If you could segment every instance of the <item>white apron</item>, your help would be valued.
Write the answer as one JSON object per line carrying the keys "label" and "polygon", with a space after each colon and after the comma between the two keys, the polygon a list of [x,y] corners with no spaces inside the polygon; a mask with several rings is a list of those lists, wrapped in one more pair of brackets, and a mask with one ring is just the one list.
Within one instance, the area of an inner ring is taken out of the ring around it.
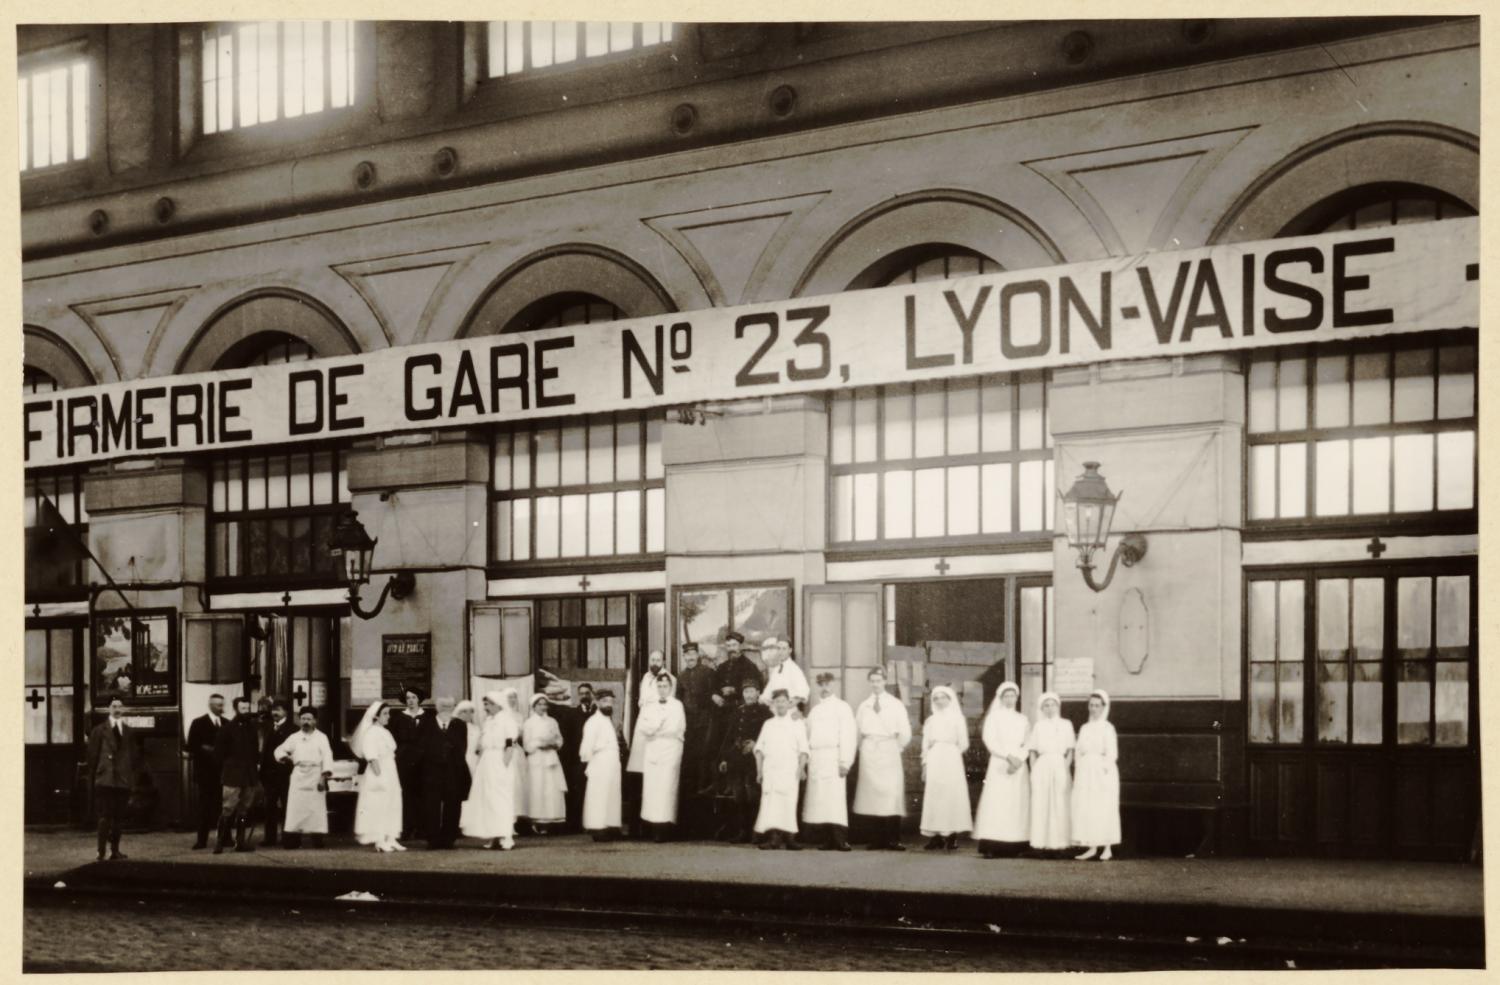
{"label": "white apron", "polygon": [[282,831],[289,833],[305,833],[323,834],[328,832],[326,792],[318,789],[323,773],[333,770],[333,755],[326,736],[319,730],[307,735],[299,730],[287,738],[275,752],[275,758],[283,761],[289,759],[293,765],[289,786],[286,811]]}
{"label": "white apron", "polygon": [[1070,792],[1071,784],[1068,763],[1063,754],[1074,746],[1074,731],[1070,721],[1059,717],[1055,719],[1041,718],[1032,728],[1030,748],[1039,754],[1031,770],[1030,843],[1033,848],[1045,850],[1065,849],[1070,847]]}
{"label": "white apron", "polygon": [[556,748],[539,748],[542,743],[561,742],[560,728],[554,718],[532,715],[527,720],[523,732],[523,743],[526,754],[527,817],[536,823],[557,823],[566,820],[566,780]]}
{"label": "white apron", "polygon": [[[983,740],[990,755],[988,767],[974,825],[973,838],[985,841],[1020,843],[1028,841],[1030,829],[1030,774],[1026,741],[1029,722],[1021,712],[1003,708],[997,704],[992,707],[983,726]],[[1016,756],[1022,762],[1015,772],[1010,772],[1006,755]]]}
{"label": "white apron", "polygon": [[848,704],[837,696],[818,700],[809,713],[807,719],[810,762],[804,797],[802,820],[809,825],[827,824],[848,827],[847,778],[839,774],[841,768],[846,771],[852,767],[858,743],[858,738],[854,715]]}
{"label": "white apron", "polygon": [[581,739],[579,753],[580,761],[586,764],[586,780],[583,807],[583,829],[591,832],[621,828],[621,771],[618,738],[610,717],[595,713],[586,722]]}
{"label": "white apron", "polygon": [[858,777],[852,813],[870,816],[903,816],[905,811],[904,767],[902,760],[902,751],[911,739],[909,720],[904,706],[894,695],[881,695],[879,713],[874,710],[874,695],[866,699],[855,714],[859,734]]}
{"label": "white apron", "polygon": [[946,835],[969,831],[972,826],[971,807],[962,756],[968,745],[967,726],[962,716],[945,710],[930,716],[924,724],[923,733],[924,788],[920,830],[923,835]]}
{"label": "white apron", "polygon": [[797,807],[801,756],[809,752],[806,730],[801,721],[792,719],[789,715],[772,717],[764,723],[754,748],[762,755],[761,800],[753,831],[759,833],[774,829],[793,834],[797,832]]}
{"label": "white apron", "polygon": [[[481,731],[478,767],[474,775],[469,796],[462,809],[460,826],[464,835],[486,839],[510,839],[514,833],[514,785],[513,770],[504,763],[504,750],[507,739],[514,743],[518,738],[512,716],[502,713],[487,719]],[[520,748],[512,748],[512,762],[524,757]]]}
{"label": "white apron", "polygon": [[1075,749],[1074,780],[1072,795],[1071,835],[1074,844],[1085,846],[1112,846],[1120,843],[1119,778],[1117,767],[1117,737],[1113,725],[1106,720],[1086,722],[1080,729]]}
{"label": "white apron", "polygon": [[686,724],[684,708],[678,699],[670,698],[664,703],[659,701],[646,706],[641,713],[638,730],[644,745],[641,819],[648,823],[671,824],[676,822],[679,780]]}
{"label": "white apron", "polygon": [[[371,723],[362,741],[361,756],[369,763],[360,778],[354,821],[354,833],[359,844],[376,844],[399,837],[403,823],[403,795],[395,760],[396,742],[385,727]],[[379,776],[375,775],[375,768],[378,763]]]}

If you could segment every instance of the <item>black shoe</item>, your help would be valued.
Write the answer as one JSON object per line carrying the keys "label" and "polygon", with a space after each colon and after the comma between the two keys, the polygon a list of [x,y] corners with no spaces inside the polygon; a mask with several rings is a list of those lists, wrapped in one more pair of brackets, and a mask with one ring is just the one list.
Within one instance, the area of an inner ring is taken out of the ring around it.
{"label": "black shoe", "polygon": [[102,862],[106,860],[106,854],[102,851],[100,851],[97,856],[97,861]]}
{"label": "black shoe", "polygon": [[324,848],[324,840],[322,836],[314,834],[312,838],[312,847],[316,849],[320,849]]}
{"label": "black shoe", "polygon": [[946,841],[941,835],[933,835],[924,846],[924,850],[929,851],[935,851],[944,850]]}
{"label": "black shoe", "polygon": [[905,852],[907,849],[905,845],[898,842],[888,844],[887,850],[899,852]]}
{"label": "black shoe", "polygon": [[124,860],[129,857],[117,849],[114,849],[109,856],[109,860]]}
{"label": "black shoe", "polygon": [[192,850],[200,850],[208,847],[206,838],[198,840],[191,846]]}
{"label": "black shoe", "polygon": [[946,849],[949,851],[955,851],[958,847],[958,836],[956,833],[949,836],[946,843]]}
{"label": "black shoe", "polygon": [[775,849],[777,847],[773,841],[769,839],[761,842],[755,846],[762,851]]}
{"label": "black shoe", "polygon": [[803,846],[796,841],[795,837],[789,837],[784,839],[783,846],[786,850],[795,851],[803,850]]}

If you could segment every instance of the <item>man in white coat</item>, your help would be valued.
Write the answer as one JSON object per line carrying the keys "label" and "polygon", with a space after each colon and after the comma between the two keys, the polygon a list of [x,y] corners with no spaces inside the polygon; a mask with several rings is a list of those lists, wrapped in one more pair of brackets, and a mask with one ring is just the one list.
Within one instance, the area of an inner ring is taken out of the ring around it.
{"label": "man in white coat", "polygon": [[586,781],[582,817],[582,827],[597,842],[613,840],[619,836],[621,825],[621,760],[619,736],[612,718],[614,699],[612,690],[601,687],[595,696],[596,709],[585,721],[579,747],[579,759],[585,766]]}
{"label": "man in white coat", "polygon": [[874,667],[868,672],[871,694],[859,706],[855,715],[859,736],[858,775],[853,813],[870,818],[872,834],[868,850],[905,851],[900,841],[900,826],[905,807],[904,772],[902,752],[912,739],[908,714],[901,701],[886,692],[886,678],[882,668]]}
{"label": "man in white coat", "polygon": [[654,841],[665,842],[677,820],[678,790],[686,724],[685,712],[681,702],[671,696],[674,681],[664,673],[656,679],[657,699],[641,709],[637,724],[638,741],[643,745],[641,819],[643,826],[649,825]]}
{"label": "man in white coat", "polygon": [[847,778],[854,762],[858,743],[858,732],[853,710],[837,693],[837,675],[823,671],[815,677],[819,688],[819,699],[807,716],[810,759],[802,819],[807,825],[825,827],[827,838],[821,850],[850,851],[847,836],[848,821]]}
{"label": "man in white coat", "polygon": [[767,664],[767,682],[760,699],[763,704],[771,705],[771,695],[777,690],[786,690],[793,706],[792,718],[800,718],[804,714],[810,691],[806,676],[792,658],[790,643],[771,636],[762,643],[762,654]]}
{"label": "man in white coat", "polygon": [[323,848],[323,835],[328,832],[326,795],[328,780],[331,776],[334,759],[327,736],[316,728],[316,715],[312,707],[304,707],[299,714],[299,730],[288,737],[275,751],[274,759],[292,764],[283,832],[284,848],[294,849],[300,847],[301,832],[311,833],[314,848]]}
{"label": "man in white coat", "polygon": [[762,791],[754,833],[766,835],[758,847],[763,850],[777,849],[801,850],[796,841],[799,782],[806,778],[809,748],[805,723],[789,714],[791,700],[785,689],[777,689],[772,700],[773,717],[764,723],[754,749],[758,781]]}
{"label": "man in white coat", "polygon": [[638,692],[638,708],[643,708],[657,699],[656,681],[661,677],[669,674],[665,667],[665,660],[663,650],[651,650],[648,656],[648,669],[641,682]]}

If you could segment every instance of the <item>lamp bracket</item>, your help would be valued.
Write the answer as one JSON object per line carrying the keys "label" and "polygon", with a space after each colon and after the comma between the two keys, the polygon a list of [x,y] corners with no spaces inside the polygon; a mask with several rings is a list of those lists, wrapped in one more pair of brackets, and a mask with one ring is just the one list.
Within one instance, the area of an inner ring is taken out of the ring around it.
{"label": "lamp bracket", "polygon": [[415,577],[410,571],[400,571],[391,576],[381,590],[373,609],[365,610],[361,604],[358,592],[359,585],[351,585],[349,589],[349,601],[352,612],[363,620],[374,619],[382,610],[388,596],[400,601],[410,596],[415,591]]}
{"label": "lamp bracket", "polygon": [[1093,576],[1094,567],[1089,556],[1082,556],[1079,563],[1086,584],[1096,593],[1104,591],[1112,581],[1117,565],[1123,562],[1126,567],[1132,567],[1145,557],[1147,550],[1147,540],[1141,533],[1131,533],[1123,536],[1112,555],[1109,566],[1102,583],[1096,582]]}

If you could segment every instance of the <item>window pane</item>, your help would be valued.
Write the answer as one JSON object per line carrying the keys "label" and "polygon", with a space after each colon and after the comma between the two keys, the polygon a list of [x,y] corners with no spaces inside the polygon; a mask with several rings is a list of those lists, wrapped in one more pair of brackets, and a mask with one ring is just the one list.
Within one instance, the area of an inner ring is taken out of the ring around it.
{"label": "window pane", "polygon": [[288,502],[288,463],[286,458],[279,456],[273,456],[267,462],[266,506],[270,509],[285,509]]}
{"label": "window pane", "polygon": [[641,494],[639,490],[623,490],[615,494],[616,524],[615,534],[617,552],[623,554],[632,554],[641,552]]}
{"label": "window pane", "polygon": [[609,669],[624,669],[626,665],[626,650],[624,636],[611,636],[606,639],[606,653],[605,666]]}
{"label": "window pane", "polygon": [[831,528],[830,539],[834,542],[846,542],[853,539],[853,517],[854,513],[853,490],[853,477],[849,475],[836,475],[831,477],[830,502]]}
{"label": "window pane", "polygon": [[1276,517],[1275,502],[1277,483],[1275,464],[1277,451],[1276,445],[1254,445],[1249,448],[1248,509],[1250,519],[1271,519]]}
{"label": "window pane", "polygon": [[915,435],[915,456],[919,458],[926,457],[938,457],[944,455],[945,439],[945,396],[941,382],[922,382],[915,385],[914,431]]}
{"label": "window pane", "polygon": [[1044,398],[1044,386],[1042,380],[1020,382],[1018,389],[1018,426],[1019,430],[1018,445],[1019,449],[1032,449],[1045,447],[1045,428],[1043,416]]}
{"label": "window pane", "polygon": [[853,417],[854,421],[853,442],[854,462],[871,462],[877,459],[877,430],[878,402],[873,389],[865,389],[857,391],[854,401]]}
{"label": "window pane", "polygon": [[574,485],[582,485],[587,482],[586,469],[585,428],[581,426],[571,426],[562,428],[561,439],[561,484],[565,486]]}
{"label": "window pane", "polygon": [[1348,658],[1350,605],[1348,580],[1341,578],[1318,579],[1317,621],[1318,656],[1321,661],[1344,661]]}
{"label": "window pane", "polygon": [[968,380],[950,384],[947,392],[948,406],[948,455],[968,455],[978,452],[979,426],[978,409],[979,393],[977,381]]}
{"label": "window pane", "polygon": [[883,650],[880,639],[879,599],[871,594],[860,593],[844,596],[844,627],[845,631],[844,648],[844,659],[847,666],[867,668],[882,662]]}
{"label": "window pane", "polygon": [[664,550],[664,491],[660,488],[647,489],[646,497],[647,515],[647,552],[658,553]]}
{"label": "window pane", "polygon": [[884,474],[884,534],[886,538],[910,538],[913,534],[913,473],[909,470],[894,470]]}
{"label": "window pane", "polygon": [[1021,462],[1018,471],[1017,495],[1019,508],[1019,530],[1024,531],[1037,531],[1045,528],[1045,509],[1046,475],[1050,463],[1037,460]]}
{"label": "window pane", "polygon": [[1398,512],[1430,511],[1433,507],[1434,483],[1434,436],[1430,434],[1398,435],[1393,439],[1394,461],[1394,510]]}
{"label": "window pane", "polygon": [[[316,505],[323,505],[331,503],[333,495],[332,464],[332,455],[326,451],[313,454],[313,474],[311,480],[311,502]],[[235,467],[231,466],[231,475]]]}
{"label": "window pane", "polygon": [[1249,660],[1272,663],[1276,657],[1276,611],[1277,583],[1272,580],[1256,580],[1249,583],[1248,592]]}
{"label": "window pane", "polygon": [[1377,662],[1360,662],[1353,665],[1354,677],[1352,701],[1353,705],[1353,742],[1357,744],[1380,744],[1383,734],[1383,701],[1382,666]]}
{"label": "window pane", "polygon": [[588,494],[588,553],[593,556],[614,554],[614,494],[606,492]]}
{"label": "window pane", "polygon": [[1400,674],[1397,687],[1397,741],[1401,744],[1428,744],[1431,740],[1431,683],[1432,665],[1425,662],[1403,661],[1398,665]]}
{"label": "window pane", "polygon": [[1006,451],[1012,448],[1012,415],[1011,411],[1012,389],[1005,380],[995,377],[985,379],[981,399],[981,450],[985,452]]}
{"label": "window pane", "polygon": [[659,416],[649,416],[646,421],[646,456],[645,475],[646,479],[659,479],[663,477],[663,468],[661,452],[661,442],[663,419]]}
{"label": "window pane", "polygon": [[1319,742],[1332,743],[1348,743],[1348,729],[1349,669],[1347,664],[1322,662],[1317,667],[1318,682],[1317,737]]}
{"label": "window pane", "polygon": [[1474,416],[1475,375],[1476,369],[1476,349],[1473,345],[1444,346],[1439,352],[1439,366],[1437,416],[1443,419],[1461,418]]}
{"label": "window pane", "polygon": [[1043,586],[1026,586],[1021,588],[1019,593],[1020,599],[1020,658],[1022,663],[1044,663],[1044,633],[1043,598],[1045,590]]}
{"label": "window pane", "polygon": [[513,437],[510,433],[495,434],[492,444],[492,488],[497,491],[508,491],[512,489],[512,460],[510,451]]}
{"label": "window pane", "polygon": [[1468,743],[1468,712],[1469,704],[1468,663],[1439,661],[1436,665],[1435,719],[1436,729],[1436,744],[1440,746],[1462,746]]}
{"label": "window pane", "polygon": [[554,64],[562,64],[577,60],[578,34],[577,24],[573,22],[557,22],[554,26]]}
{"label": "window pane", "polygon": [[562,539],[561,556],[566,557],[583,556],[586,552],[586,534],[588,521],[587,508],[587,497],[583,494],[574,494],[561,497],[560,523]]}
{"label": "window pane", "polygon": [[513,502],[513,530],[515,539],[512,546],[513,560],[521,561],[530,559],[531,553],[532,500],[524,499]]}
{"label": "window pane", "polygon": [[73,688],[69,686],[59,688],[55,687],[49,692],[47,707],[50,712],[50,741],[55,744],[63,744],[72,742],[74,738],[74,705]]}
{"label": "window pane", "polygon": [[1249,737],[1251,742],[1276,742],[1276,685],[1274,664],[1263,663],[1250,665],[1250,692]]}
{"label": "window pane", "polygon": [[250,510],[258,510],[266,507],[266,486],[265,482],[266,464],[264,459],[258,457],[249,460],[247,464],[247,483],[245,509]]}
{"label": "window pane", "polygon": [[259,123],[259,89],[257,84],[259,71],[259,33],[255,24],[239,25],[236,33],[237,49],[240,59],[238,75],[239,91],[239,126],[250,126]]}
{"label": "window pane", "polygon": [[307,455],[297,455],[290,461],[290,469],[289,484],[290,488],[288,504],[294,507],[304,507],[309,505],[311,501],[311,482],[308,470],[309,466]]}
{"label": "window pane", "polygon": [[813,667],[838,667],[842,665],[842,619],[843,609],[841,595],[821,592],[810,596],[808,616],[809,638],[805,646],[807,665]]}
{"label": "window pane", "polygon": [[974,535],[979,529],[979,470],[977,466],[966,466],[948,469],[947,490],[948,536]]}
{"label": "window pane", "polygon": [[854,476],[853,491],[853,504],[854,516],[853,535],[856,540],[873,540],[877,538],[879,473],[866,473]]}
{"label": "window pane", "polygon": [[1315,397],[1316,425],[1323,428],[1348,426],[1350,416],[1350,387],[1348,377],[1349,360],[1346,355],[1321,356],[1316,361],[1317,383]]}
{"label": "window pane", "polygon": [[79,61],[70,67],[71,82],[72,144],[72,159],[79,160],[87,157],[88,143],[89,100],[88,93],[88,63]]}
{"label": "window pane", "polygon": [[1362,578],[1353,580],[1353,607],[1352,634],[1355,659],[1361,661],[1379,661],[1383,655],[1384,641],[1384,580],[1380,578]]}
{"label": "window pane", "polygon": [[497,609],[484,608],[472,610],[470,640],[472,672],[476,675],[493,677],[501,674],[500,653],[500,636],[501,614]]}
{"label": "window pane", "polygon": [[1286,580],[1278,583],[1278,615],[1277,620],[1278,656],[1279,662],[1300,664],[1304,656],[1304,583],[1299,580]]}
{"label": "window pane", "polygon": [[1303,666],[1299,663],[1280,663],[1278,667],[1279,691],[1279,704],[1278,729],[1279,741],[1283,743],[1301,743],[1303,734]]}
{"label": "window pane", "polygon": [[44,74],[39,74],[35,78],[31,87],[32,95],[31,117],[32,129],[32,165],[39,167],[46,166],[52,163],[51,150],[50,124],[51,117],[50,96],[51,90]]}
{"label": "window pane", "polygon": [[885,388],[883,400],[884,424],[884,444],[883,457],[887,460],[901,460],[911,458],[913,449],[912,390],[911,385],[893,385]]}
{"label": "window pane", "polygon": [[331,107],[344,107],[352,102],[352,79],[353,69],[352,29],[350,21],[329,21],[328,26],[330,35],[329,48],[329,102]]}
{"label": "window pane", "polygon": [[1439,509],[1469,509],[1475,506],[1474,492],[1475,438],[1472,431],[1441,433],[1437,437],[1438,477],[1437,505]]}
{"label": "window pane", "polygon": [[45,686],[47,682],[48,663],[47,652],[48,640],[47,631],[40,629],[26,629],[25,634],[25,685],[30,686]]}
{"label": "window pane", "polygon": [[1355,354],[1353,358],[1353,423],[1357,425],[1390,423],[1391,418],[1391,391],[1389,355],[1383,352]]}
{"label": "window pane", "polygon": [[852,439],[853,399],[851,393],[836,393],[830,400],[829,418],[830,422],[830,463],[835,464],[849,464],[852,460]]}
{"label": "window pane", "polygon": [[981,472],[981,495],[982,533],[1001,533],[1010,532],[1012,528],[1012,502],[1011,479],[1012,467],[1008,462],[982,465]]}
{"label": "window pane", "polygon": [[1299,442],[1276,446],[1278,450],[1279,470],[1279,516],[1283,518],[1302,517],[1306,515],[1307,488],[1307,460],[1308,446]]}
{"label": "window pane", "polygon": [[538,68],[550,66],[553,62],[553,22],[529,22],[532,66]]}
{"label": "window pane", "polygon": [[915,536],[920,537],[936,537],[944,535],[944,469],[934,468],[915,471]]}
{"label": "window pane", "polygon": [[548,599],[539,602],[539,623],[542,628],[554,628],[560,624],[560,600]]}
{"label": "window pane", "polygon": [[1284,431],[1305,429],[1307,422],[1307,361],[1303,358],[1287,358],[1279,362],[1278,411],[1278,429]]}
{"label": "window pane", "polygon": [[1394,355],[1394,421],[1423,421],[1433,419],[1435,411],[1435,376],[1434,353],[1430,348],[1397,351]]}
{"label": "window pane", "polygon": [[1316,442],[1315,449],[1317,467],[1316,476],[1316,515],[1323,516],[1345,515],[1349,512],[1350,454],[1349,442],[1344,440]]}
{"label": "window pane", "polygon": [[55,165],[68,161],[68,147],[71,130],[68,119],[68,68],[60,67],[48,73],[52,90],[50,100],[51,104],[52,118],[49,128],[52,141],[52,160]]}
{"label": "window pane", "polygon": [[529,610],[523,607],[506,607],[501,609],[501,652],[504,666],[503,671],[506,676],[517,676],[531,671],[531,615]]}
{"label": "window pane", "polygon": [[614,425],[608,420],[591,424],[588,430],[588,483],[593,484],[609,483],[614,481]]}
{"label": "window pane", "polygon": [[1470,640],[1470,581],[1467,575],[1441,576],[1436,579],[1436,641],[1440,659],[1467,659]]}
{"label": "window pane", "polygon": [[535,471],[537,488],[549,488],[559,486],[559,439],[558,432],[554,427],[536,431]]}
{"label": "window pane", "polygon": [[492,522],[494,530],[495,556],[497,560],[504,561],[513,560],[513,542],[511,526],[512,505],[510,500],[500,500],[493,504]]}
{"label": "window pane", "polygon": [[1420,659],[1428,656],[1432,640],[1432,578],[1424,577],[1398,578],[1397,646],[1401,657],[1405,659]]}
{"label": "window pane", "polygon": [[283,56],[284,61],[283,74],[283,115],[289,119],[303,114],[304,68],[303,40],[304,36],[303,25],[298,22],[283,22],[282,27],[285,37]]}
{"label": "window pane", "polygon": [[1252,357],[1247,380],[1248,404],[1248,430],[1253,433],[1270,432],[1276,430],[1276,390],[1275,386],[1276,364],[1273,355]]}
{"label": "window pane", "polygon": [[591,57],[609,53],[609,25],[604,22],[587,22],[585,26],[585,51],[587,56]]}
{"label": "window pane", "polygon": [[541,559],[550,559],[559,557],[559,513],[560,505],[559,498],[554,496],[539,497],[535,500],[536,518],[536,558]]}
{"label": "window pane", "polygon": [[278,118],[278,99],[277,84],[278,62],[278,24],[274,22],[262,22],[259,26],[259,41],[260,61],[258,69],[259,90],[258,97],[261,110],[260,117],[262,121],[273,121]]}
{"label": "window pane", "polygon": [[641,473],[641,421],[633,416],[621,418],[616,427],[616,446],[615,469],[617,481],[624,482],[631,482],[639,480]]}
{"label": "window pane", "polygon": [[605,621],[605,599],[601,597],[592,597],[584,600],[584,624],[590,626],[603,626]]}
{"label": "window pane", "polygon": [[1353,512],[1357,514],[1389,512],[1390,506],[1390,439],[1386,437],[1356,439],[1353,443]]}

